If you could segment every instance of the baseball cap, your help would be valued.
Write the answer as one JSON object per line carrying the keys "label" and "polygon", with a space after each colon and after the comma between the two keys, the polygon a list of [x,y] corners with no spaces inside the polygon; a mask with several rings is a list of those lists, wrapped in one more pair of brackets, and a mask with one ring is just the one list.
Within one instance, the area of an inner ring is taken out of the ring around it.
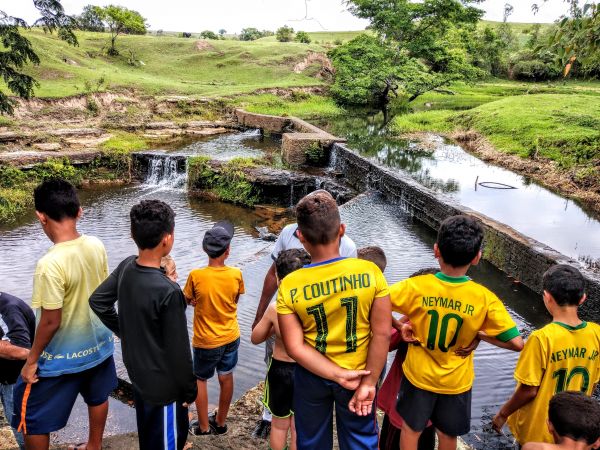
{"label": "baseball cap", "polygon": [[205,232],[202,245],[204,250],[208,255],[210,257],[217,257],[223,254],[230,244],[234,234],[234,227],[229,221],[219,221],[210,229]]}

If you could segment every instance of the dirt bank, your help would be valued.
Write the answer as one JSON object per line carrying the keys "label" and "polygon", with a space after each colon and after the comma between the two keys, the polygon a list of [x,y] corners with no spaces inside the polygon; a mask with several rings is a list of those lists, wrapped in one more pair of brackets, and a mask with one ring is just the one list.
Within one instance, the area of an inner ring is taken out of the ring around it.
{"label": "dirt bank", "polygon": [[484,137],[473,131],[456,131],[449,136],[460,144],[467,150],[483,160],[511,170],[515,172],[530,178],[553,191],[579,201],[588,209],[600,215],[600,182],[595,185],[583,186],[575,181],[573,172],[559,168],[555,162],[545,159],[538,158],[534,159],[527,159],[499,151]]}

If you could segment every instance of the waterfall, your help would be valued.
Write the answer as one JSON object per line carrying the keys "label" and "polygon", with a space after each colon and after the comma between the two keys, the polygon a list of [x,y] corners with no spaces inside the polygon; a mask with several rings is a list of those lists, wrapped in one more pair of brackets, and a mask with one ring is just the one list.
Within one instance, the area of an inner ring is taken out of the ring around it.
{"label": "waterfall", "polygon": [[334,170],[336,169],[338,155],[337,144],[335,144],[331,147],[329,165],[329,169]]}
{"label": "waterfall", "polygon": [[148,169],[144,184],[149,187],[156,187],[166,189],[180,189],[185,187],[187,183],[187,158],[179,156],[173,156],[161,154],[146,155],[148,158]]}

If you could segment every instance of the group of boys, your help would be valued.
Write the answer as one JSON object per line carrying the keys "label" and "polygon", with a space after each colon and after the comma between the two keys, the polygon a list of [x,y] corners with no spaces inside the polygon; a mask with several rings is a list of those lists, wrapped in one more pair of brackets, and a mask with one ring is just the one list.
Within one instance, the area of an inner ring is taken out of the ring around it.
{"label": "group of boys", "polygon": [[[345,232],[335,200],[325,191],[315,191],[297,203],[294,237],[305,248],[281,250],[274,260],[278,298],[255,323],[251,338],[255,344],[276,336],[265,385],[264,404],[273,417],[270,448],[323,449],[333,447],[333,409],[340,449],[377,449],[390,440],[403,450],[433,448],[433,429],[437,435],[439,450],[456,450],[457,438],[470,430],[471,389],[474,377],[473,352],[481,340],[508,350],[523,351],[516,368],[517,390],[494,418],[493,426],[499,431],[507,420],[514,435],[525,450],[555,448],[598,448],[600,444],[600,406],[590,396],[600,379],[600,326],[579,320],[576,309],[585,299],[585,280],[575,268],[562,265],[549,269],[543,280],[545,305],[555,320],[532,334],[525,345],[513,320],[498,297],[466,276],[469,267],[480,261],[484,232],[479,222],[468,216],[453,216],[441,224],[434,249],[440,271],[422,273],[388,287],[384,276],[385,256],[381,249],[359,252],[361,259],[339,255]],[[140,252],[126,259],[109,275],[106,253],[99,239],[79,234],[76,224],[82,213],[74,187],[62,179],[43,182],[34,192],[37,218],[54,245],[36,265],[32,306],[38,310],[37,326],[30,350],[13,359],[26,359],[14,389],[13,427],[24,434],[26,449],[48,449],[49,433],[65,426],[78,393],[89,406],[89,441],[74,448],[101,449],[109,395],[117,383],[113,358],[114,334],[121,340],[123,360],[133,385],[140,449],[183,449],[187,436],[227,433],[226,419],[233,392],[233,371],[237,363],[240,332],[236,315],[238,299],[245,289],[240,270],[225,266],[234,232],[232,225],[221,221],[205,233],[202,246],[209,258],[208,267],[192,271],[183,290],[175,283],[176,271],[162,267],[174,244],[175,213],[165,202],[147,199],[131,208],[131,235]],[[378,387],[389,349],[392,329],[397,330],[395,339],[402,346],[378,400]],[[209,417],[206,383],[217,371],[220,387],[219,409]],[[190,347],[185,310],[188,304],[194,305],[193,358]],[[387,413],[381,443],[376,411],[378,405]],[[188,407],[196,402],[198,423],[189,425]],[[402,319],[393,318],[392,310],[404,315]]]}

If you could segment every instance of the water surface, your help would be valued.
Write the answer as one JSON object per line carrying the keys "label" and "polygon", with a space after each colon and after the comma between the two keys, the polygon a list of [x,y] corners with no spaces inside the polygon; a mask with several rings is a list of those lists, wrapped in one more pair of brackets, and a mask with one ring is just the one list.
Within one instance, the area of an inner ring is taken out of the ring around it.
{"label": "water surface", "polygon": [[[589,259],[600,260],[600,222],[574,201],[560,196],[525,177],[505,169],[487,163],[468,153],[458,145],[439,136],[429,135],[429,143],[425,147],[414,141],[399,139],[388,135],[379,117],[357,117],[330,122],[327,127],[335,134],[348,138],[348,146],[381,165],[406,173],[423,185],[433,190],[453,197],[461,204],[508,225],[520,232],[543,243],[572,258],[583,260]],[[515,189],[498,189],[503,187],[511,187]]]}

